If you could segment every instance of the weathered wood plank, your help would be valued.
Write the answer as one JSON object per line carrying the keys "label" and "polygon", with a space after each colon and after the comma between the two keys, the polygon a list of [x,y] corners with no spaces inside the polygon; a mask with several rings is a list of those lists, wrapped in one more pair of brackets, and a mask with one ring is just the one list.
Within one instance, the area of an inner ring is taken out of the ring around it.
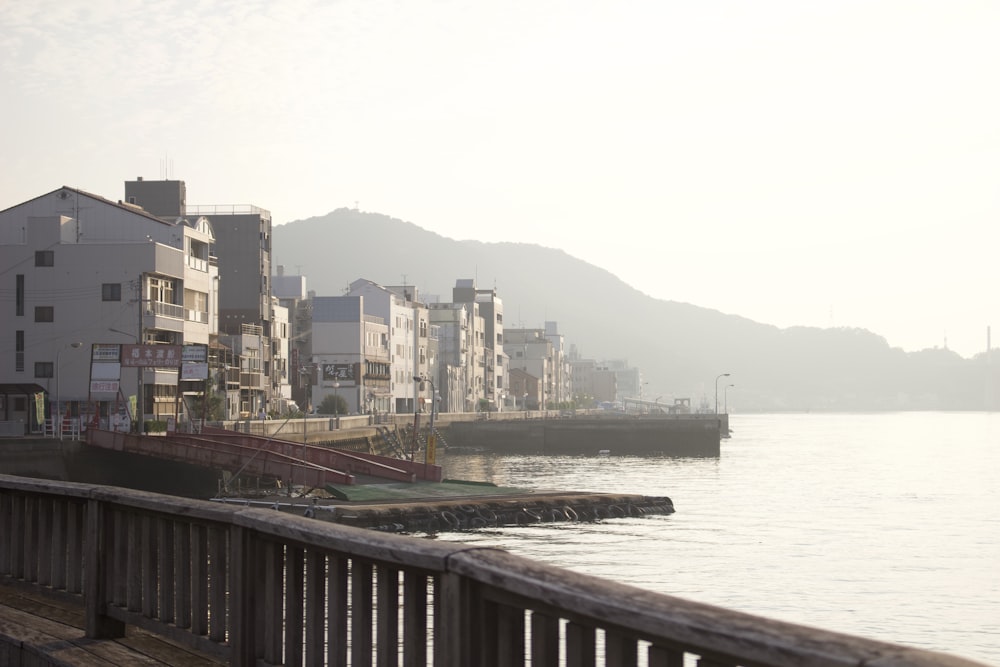
{"label": "weathered wood plank", "polygon": [[350,569],[351,598],[351,648],[352,666],[363,667],[370,667],[372,660],[373,638],[373,565],[368,561],[356,558],[351,560]]}
{"label": "weathered wood plank", "polygon": [[595,631],[593,627],[574,622],[569,622],[566,627],[566,659],[568,665],[575,665],[579,667],[596,667],[596,642]]}
{"label": "weathered wood plank", "polygon": [[229,607],[228,644],[231,650],[231,664],[236,665],[250,665],[256,662],[255,618],[257,610],[256,583],[253,579],[256,544],[252,532],[233,526],[229,533]]}
{"label": "weathered wood plank", "polygon": [[394,567],[376,566],[377,606],[376,634],[377,642],[377,667],[397,667],[399,657],[399,570]]}
{"label": "weathered wood plank", "polygon": [[160,553],[155,518],[147,514],[143,514],[140,519],[141,529],[140,564],[142,572],[142,602],[141,609],[144,616],[148,618],[155,618],[159,606],[158,602],[159,590],[157,578],[159,571],[158,563]]}
{"label": "weathered wood plank", "polygon": [[86,575],[85,584],[85,594],[86,636],[90,638],[124,637],[125,631],[124,624],[108,616],[108,602],[110,598],[110,578],[111,554],[113,547],[113,536],[107,514],[112,509],[97,501],[90,501],[86,510],[88,539],[86,552],[84,558]]}
{"label": "weathered wood plank", "polygon": [[559,619],[549,614],[535,611],[531,615],[531,661],[532,667],[557,667],[559,663]]}
{"label": "weathered wood plank", "polygon": [[326,628],[325,620],[326,594],[326,565],[322,552],[315,548],[306,551],[305,574],[306,578],[305,597],[305,638],[304,642],[305,656],[305,664],[311,667],[317,667],[325,664],[324,648]]}
{"label": "weathered wood plank", "polygon": [[192,588],[191,611],[191,632],[197,636],[206,636],[208,632],[208,538],[207,525],[191,524],[191,570]]}
{"label": "weathered wood plank", "polygon": [[684,667],[685,656],[683,651],[674,648],[652,645],[648,649],[647,656],[647,660],[649,667]]}
{"label": "weathered wood plank", "polygon": [[404,667],[425,667],[427,660],[427,593],[429,582],[425,573],[410,570],[404,572],[404,626],[403,630],[404,646]]}
{"label": "weathered wood plank", "polygon": [[142,555],[140,547],[141,537],[140,518],[135,512],[127,512],[126,517],[126,538],[128,557],[126,571],[126,608],[132,612],[140,611],[142,604]]}
{"label": "weathered wood plank", "polygon": [[53,511],[51,498],[47,496],[42,496],[37,499],[38,517],[38,529],[35,556],[37,567],[36,581],[39,585],[46,586],[51,585],[52,551],[52,515]]}
{"label": "weathered wood plank", "polygon": [[606,632],[605,639],[605,647],[606,663],[616,665],[632,665],[636,664],[638,652],[636,639],[624,633],[612,630]]}
{"label": "weathered wood plank", "polygon": [[176,625],[180,628],[191,628],[192,574],[191,525],[186,522],[177,522],[176,527],[175,557],[176,575]]}
{"label": "weathered wood plank", "polygon": [[283,612],[282,608],[283,594],[284,548],[279,544],[268,540],[262,547],[264,566],[264,577],[262,581],[261,600],[262,608],[259,613],[263,618],[263,659],[274,665],[282,661],[283,624]]}
{"label": "weathered wood plank", "polygon": [[175,595],[174,540],[174,525],[172,520],[163,516],[156,516],[156,526],[158,546],[157,570],[158,586],[158,601],[157,618],[166,623],[174,623]]}
{"label": "weathered wood plank", "polygon": [[434,619],[433,656],[435,665],[456,665],[481,664],[483,656],[483,648],[482,634],[488,631],[492,632],[492,627],[488,627],[488,620],[483,618],[481,609],[473,609],[468,600],[470,595],[466,588],[466,582],[459,576],[450,573],[438,574],[434,579],[433,608]]}
{"label": "weathered wood plank", "polygon": [[214,526],[209,529],[208,551],[209,593],[209,637],[212,641],[220,643],[224,642],[226,637],[228,618],[226,601],[227,591],[227,573],[228,531],[220,526]]}
{"label": "weathered wood plank", "polygon": [[[76,501],[69,503],[67,515],[67,549],[66,592],[71,593],[82,593],[84,584],[83,565],[85,561],[84,556],[89,545],[88,538],[86,538],[86,503]],[[117,577],[122,575],[119,569]]]}
{"label": "weathered wood plank", "polygon": [[345,667],[348,663],[348,615],[347,611],[349,602],[348,591],[348,560],[335,552],[327,555],[327,621],[328,631],[327,662],[333,667]]}
{"label": "weathered wood plank", "polygon": [[51,533],[50,578],[52,587],[56,590],[64,590],[66,586],[67,548],[67,525],[66,520],[68,508],[67,507],[68,501],[64,498],[53,497],[51,505],[52,519]]}
{"label": "weathered wood plank", "polygon": [[285,625],[285,666],[290,667],[301,667],[303,659],[304,599],[304,550],[297,547],[289,547],[287,553],[287,565],[285,571],[285,611],[284,615]]}

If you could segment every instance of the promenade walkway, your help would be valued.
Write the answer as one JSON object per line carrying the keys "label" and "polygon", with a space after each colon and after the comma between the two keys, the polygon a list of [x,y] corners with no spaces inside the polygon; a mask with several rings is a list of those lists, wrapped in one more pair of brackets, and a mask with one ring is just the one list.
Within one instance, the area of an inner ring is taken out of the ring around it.
{"label": "promenade walkway", "polygon": [[90,639],[85,636],[85,613],[82,597],[77,604],[64,598],[58,598],[7,586],[0,586],[0,665],[14,667],[24,665],[136,666],[149,665],[167,665],[181,667],[211,667],[227,663],[184,647],[155,634],[133,626],[127,626],[125,637],[109,639]]}

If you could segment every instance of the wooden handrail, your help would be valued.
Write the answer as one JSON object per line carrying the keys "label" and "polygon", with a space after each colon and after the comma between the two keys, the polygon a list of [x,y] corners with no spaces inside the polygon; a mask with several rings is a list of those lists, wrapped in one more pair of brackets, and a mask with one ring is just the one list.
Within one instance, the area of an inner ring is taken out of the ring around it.
{"label": "wooden handrail", "polygon": [[32,587],[83,601],[89,638],[121,636],[129,623],[240,665],[303,664],[330,665],[363,664],[450,665],[523,665],[530,656],[532,665],[594,665],[602,654],[607,665],[679,665],[696,655],[700,665],[773,665],[777,667],[870,665],[962,667],[978,664],[961,658],[772,620],[655,593],[542,564],[498,550],[369,531],[264,509],[221,504],[117,488],[0,475],[0,582],[9,586]]}

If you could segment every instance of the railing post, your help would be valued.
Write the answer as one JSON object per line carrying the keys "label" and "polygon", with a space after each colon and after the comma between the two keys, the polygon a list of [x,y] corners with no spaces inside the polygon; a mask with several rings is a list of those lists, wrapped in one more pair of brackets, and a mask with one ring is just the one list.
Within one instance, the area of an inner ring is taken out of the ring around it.
{"label": "railing post", "polygon": [[434,593],[434,664],[439,665],[462,665],[477,664],[482,656],[479,650],[481,643],[480,635],[471,631],[472,624],[470,616],[473,612],[469,599],[470,595],[466,581],[458,574],[447,572],[438,575]]}
{"label": "railing post", "polygon": [[[228,599],[230,660],[230,665],[251,665],[256,663],[255,619],[256,607],[254,573],[254,542],[251,530],[233,524],[230,528],[229,543],[229,601]],[[212,613],[218,613],[222,610],[213,606]]]}
{"label": "railing post", "polygon": [[113,547],[112,540],[114,532],[108,529],[107,518],[110,514],[103,502],[91,498],[87,504],[87,534],[84,542],[85,586],[84,602],[85,606],[86,634],[87,638],[116,638],[125,636],[125,624],[106,615],[110,587],[108,579]]}

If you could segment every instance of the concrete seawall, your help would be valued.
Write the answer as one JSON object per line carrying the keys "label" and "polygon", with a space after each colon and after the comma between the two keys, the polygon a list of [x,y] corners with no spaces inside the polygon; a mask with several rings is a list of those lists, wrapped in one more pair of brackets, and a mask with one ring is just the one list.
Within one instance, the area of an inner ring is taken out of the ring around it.
{"label": "concrete seawall", "polygon": [[651,455],[693,457],[716,457],[720,455],[720,423],[718,419],[609,419],[578,417],[569,419],[502,421],[453,422],[442,430],[449,447],[487,450],[503,453],[533,454],[626,455]]}

